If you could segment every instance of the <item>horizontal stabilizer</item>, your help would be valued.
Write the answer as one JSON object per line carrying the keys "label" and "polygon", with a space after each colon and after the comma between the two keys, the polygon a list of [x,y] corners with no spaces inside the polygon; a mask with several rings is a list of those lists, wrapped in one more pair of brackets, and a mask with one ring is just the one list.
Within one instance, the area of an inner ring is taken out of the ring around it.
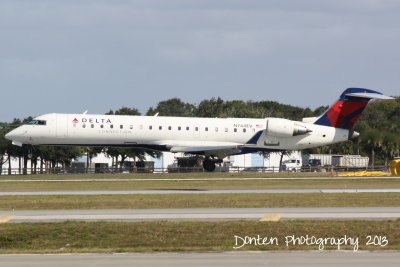
{"label": "horizontal stabilizer", "polygon": [[395,98],[391,97],[381,94],[375,93],[347,93],[349,94],[344,94],[348,97],[364,98],[367,99],[373,99],[390,100]]}

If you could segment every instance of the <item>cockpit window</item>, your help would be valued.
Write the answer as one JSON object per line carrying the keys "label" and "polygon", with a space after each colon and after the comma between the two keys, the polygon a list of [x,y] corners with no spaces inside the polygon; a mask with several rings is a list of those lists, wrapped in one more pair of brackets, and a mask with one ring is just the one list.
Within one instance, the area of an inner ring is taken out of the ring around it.
{"label": "cockpit window", "polygon": [[32,120],[30,121],[29,121],[25,124],[30,125],[46,125],[46,121],[44,120]]}

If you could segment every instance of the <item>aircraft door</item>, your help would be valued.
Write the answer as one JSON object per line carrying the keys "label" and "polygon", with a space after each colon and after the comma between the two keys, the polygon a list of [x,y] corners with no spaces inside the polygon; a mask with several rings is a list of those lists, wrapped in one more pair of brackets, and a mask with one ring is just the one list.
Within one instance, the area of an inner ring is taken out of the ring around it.
{"label": "aircraft door", "polygon": [[63,114],[56,114],[56,137],[59,138],[64,138],[68,136],[68,127],[67,116]]}

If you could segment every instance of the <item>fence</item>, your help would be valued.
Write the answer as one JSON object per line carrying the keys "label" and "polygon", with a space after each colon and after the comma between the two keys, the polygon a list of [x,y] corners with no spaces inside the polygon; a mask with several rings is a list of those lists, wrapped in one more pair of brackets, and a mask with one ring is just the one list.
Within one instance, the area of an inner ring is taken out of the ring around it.
{"label": "fence", "polygon": [[[141,173],[179,173],[202,172],[207,172],[201,167],[186,167],[164,168],[136,168],[138,167],[126,168],[105,167],[97,168],[67,168],[58,167],[54,168],[36,168],[38,169],[30,168],[21,168],[3,169],[0,171],[0,175],[17,175],[54,174],[64,175],[73,174],[108,174]],[[300,172],[334,172],[365,171],[388,171],[388,167],[383,166],[353,167],[342,167],[332,166],[318,167],[306,166],[308,167],[303,167],[298,170]],[[214,172],[246,173],[265,173],[284,172],[289,173],[292,171],[280,170],[279,167],[251,167],[229,166],[217,166]]]}

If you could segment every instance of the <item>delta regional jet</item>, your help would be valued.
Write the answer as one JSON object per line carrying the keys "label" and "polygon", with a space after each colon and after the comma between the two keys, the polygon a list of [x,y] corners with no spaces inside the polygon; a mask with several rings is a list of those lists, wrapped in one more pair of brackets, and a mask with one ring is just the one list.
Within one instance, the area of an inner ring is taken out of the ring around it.
{"label": "delta regional jet", "polygon": [[344,141],[357,137],[359,134],[351,130],[370,100],[375,99],[394,99],[374,90],[359,88],[348,88],[340,96],[338,101],[319,117],[311,118],[305,118],[301,121],[296,121],[280,118],[249,119],[245,118],[211,118],[144,116],[95,115],[83,114],[48,114],[40,116],[13,130],[5,136],[16,145],[79,146],[122,147],[143,148],[161,151],[190,153],[204,156],[203,166],[206,171],[214,171],[216,163],[221,163],[222,159],[230,155],[269,151],[298,150],[326,145]]}

